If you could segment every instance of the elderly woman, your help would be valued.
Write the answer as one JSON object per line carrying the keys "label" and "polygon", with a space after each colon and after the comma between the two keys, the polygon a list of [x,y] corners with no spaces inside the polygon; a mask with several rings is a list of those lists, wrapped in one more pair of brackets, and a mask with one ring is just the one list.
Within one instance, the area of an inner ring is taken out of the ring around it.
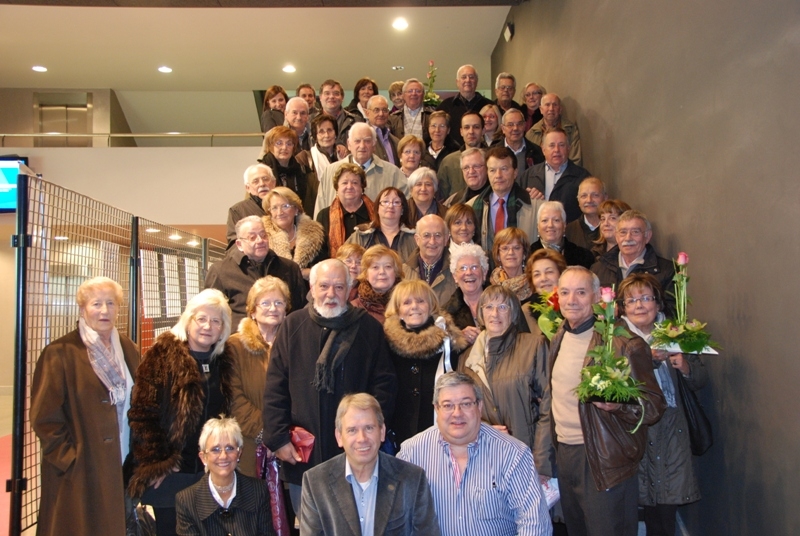
{"label": "elderly woman", "polygon": [[436,172],[429,168],[425,167],[420,167],[408,177],[408,186],[410,190],[410,198],[408,199],[410,228],[415,228],[419,219],[427,215],[434,214],[444,218],[447,208],[437,200],[438,182]]}
{"label": "elderly woman", "polygon": [[351,163],[345,163],[335,170],[333,178],[333,185],[336,192],[336,196],[331,206],[321,210],[317,215],[317,220],[322,226],[326,235],[329,248],[329,256],[335,257],[340,247],[350,238],[357,226],[370,224],[375,219],[376,215],[374,204],[364,193],[366,186],[366,177],[365,172],[361,166]]}
{"label": "elderly woman", "polygon": [[378,321],[383,323],[385,319],[385,311],[393,290],[403,277],[402,264],[400,257],[396,252],[383,245],[374,245],[366,250],[361,259],[361,270],[358,276],[357,297],[351,301],[353,306],[363,308]]}
{"label": "elderly woman", "polygon": [[[687,387],[696,392],[708,382],[708,374],[698,355],[692,354],[671,353],[661,350],[653,350],[655,375],[667,402],[667,408],[662,418],[655,424],[648,427],[646,451],[639,468],[639,504],[644,507],[644,519],[648,535],[675,535],[677,506],[700,500],[700,493],[697,478],[694,471],[686,417],[677,386],[679,373]],[[634,273],[621,282],[617,294],[622,317],[631,333],[638,335],[649,343],[653,340],[651,334],[655,323],[663,319],[664,296],[660,284],[652,275],[644,273]]]}
{"label": "elderly woman", "polygon": [[244,534],[257,536],[276,535],[272,520],[267,484],[255,478],[236,472],[243,443],[242,433],[235,419],[222,416],[206,421],[199,438],[199,457],[205,467],[206,475],[195,484],[179,492],[176,497],[177,519],[177,533],[181,536],[212,536],[228,534]]}
{"label": "elderly woman", "polygon": [[404,107],[403,91],[404,81],[396,81],[391,83],[388,89],[389,93],[389,97],[393,105],[392,110],[391,108],[390,113],[394,113],[395,111],[402,110]]}
{"label": "elderly woman", "polygon": [[366,111],[369,99],[374,95],[378,94],[379,90],[375,81],[368,77],[364,77],[356,82],[353,92],[354,96],[351,102],[346,108],[346,110],[359,116],[365,121],[367,117]]}
{"label": "elderly woman", "polygon": [[623,201],[615,199],[603,201],[598,208],[598,215],[600,219],[600,234],[591,250],[596,259],[604,255],[614,247],[616,246],[616,240],[615,233],[617,223],[621,214],[632,208]]}
{"label": "elderly woman", "polygon": [[433,112],[430,116],[428,130],[430,137],[430,142],[427,148],[423,153],[422,165],[437,171],[441,163],[446,156],[454,152],[459,150],[458,145],[449,138],[450,128],[449,124],[450,120],[449,114],[441,110]]}
{"label": "elderly woman", "polygon": [[310,127],[311,138],[314,142],[310,149],[299,152],[296,157],[297,161],[311,173],[313,173],[313,179],[309,178],[309,182],[318,187],[318,180],[330,164],[339,160],[337,151],[336,142],[339,128],[336,119],[326,113],[320,113],[311,120]]}
{"label": "elderly woman", "polygon": [[512,290],[523,305],[530,300],[533,291],[525,274],[525,256],[530,246],[526,233],[517,227],[509,227],[502,230],[495,235],[492,253],[497,267],[492,271],[489,280],[492,285],[501,285]]}
{"label": "elderly woman", "polygon": [[566,260],[568,265],[578,265],[588,268],[595,262],[594,255],[588,250],[577,245],[566,239],[566,213],[562,204],[557,201],[548,201],[541,204],[538,211],[537,220],[539,239],[531,245],[531,253],[544,248],[555,250],[562,254]]}
{"label": "elderly woman", "polygon": [[484,399],[482,420],[509,434],[532,447],[539,414],[538,408],[546,383],[547,342],[543,336],[519,332],[516,326],[521,314],[519,302],[511,289],[498,285],[491,285],[484,290],[478,303],[478,321],[485,329],[477,338],[466,360],[462,361],[459,370],[472,376],[482,389]]}
{"label": "elderly woman", "polygon": [[311,219],[305,214],[299,197],[290,189],[279,186],[270,191],[264,199],[263,203],[266,214],[263,218],[265,230],[268,236],[269,246],[278,256],[292,260],[300,267],[303,276],[307,281],[311,266],[328,257],[328,251],[324,229],[321,224]]}
{"label": "elderly woman", "polygon": [[140,360],[138,350],[132,341],[119,333],[115,326],[123,298],[122,288],[112,279],[97,277],[81,283],[76,295],[79,312],[78,328],[46,346],[36,364],[31,389],[30,423],[41,443],[41,491],[37,529],[38,534],[60,534],[66,527],[78,534],[124,534],[126,519],[122,464],[128,454],[130,430],[127,417],[134,377]]}
{"label": "elderly woman", "polygon": [[291,308],[289,289],[285,282],[272,276],[267,276],[256,281],[248,293],[246,305],[247,317],[240,322],[237,333],[233,334],[228,341],[230,355],[233,361],[233,374],[231,380],[232,403],[230,411],[242,428],[246,441],[241,451],[241,464],[240,471],[249,476],[258,477],[259,473],[256,464],[256,447],[260,443],[263,424],[262,408],[267,366],[269,362],[270,352],[278,328]]}
{"label": "elderly woman", "polygon": [[526,117],[525,133],[535,124],[541,120],[543,116],[540,110],[540,105],[542,97],[546,93],[545,88],[536,83],[530,82],[525,87],[523,97],[524,109],[525,119]]}
{"label": "elderly woman", "polygon": [[483,249],[478,244],[464,244],[450,247],[450,269],[458,288],[444,306],[444,310],[451,315],[455,324],[462,332],[469,344],[474,343],[480,331],[477,319],[478,311],[478,304],[484,285],[489,267],[488,259]]}
{"label": "elderly woman", "polygon": [[357,244],[347,243],[341,246],[337,252],[335,258],[341,261],[347,266],[350,277],[351,285],[348,301],[352,301],[356,299],[358,294],[358,277],[361,272],[361,262],[366,249]]}
{"label": "elderly woman", "polygon": [[306,213],[313,213],[317,187],[309,188],[309,170],[299,162],[295,156],[295,152],[299,145],[299,138],[293,129],[283,126],[277,126],[269,131],[265,136],[262,149],[264,154],[260,161],[270,167],[276,180],[276,185],[292,189],[302,201],[302,205]]}
{"label": "elderly woman", "polygon": [[566,268],[567,264],[563,256],[556,251],[546,248],[535,251],[528,259],[525,274],[533,294],[529,300],[530,304],[523,307],[523,312],[531,333],[540,334],[541,330],[538,324],[540,313],[532,310],[530,305],[539,302],[541,296],[555,291],[561,274]]}
{"label": "elderly woman", "polygon": [[477,219],[473,208],[469,205],[462,203],[457,203],[448,208],[444,218],[446,224],[450,234],[450,246],[464,244],[473,244],[475,233],[477,226]]}
{"label": "elderly woman", "polygon": [[284,124],[284,113],[286,104],[288,100],[288,95],[281,86],[273,85],[266,90],[262,107],[261,124],[262,132],[267,132],[273,128]]}
{"label": "elderly woman", "polygon": [[502,131],[499,127],[502,115],[498,106],[494,104],[487,104],[479,112],[484,120],[484,141],[487,146],[491,146],[493,142],[503,137]]}
{"label": "elderly woman", "polygon": [[382,244],[397,252],[404,263],[417,247],[414,237],[414,230],[409,228],[408,211],[408,203],[402,191],[394,187],[386,187],[378,193],[375,200],[376,210],[375,215],[371,223],[358,225],[352,235],[348,238],[347,242],[359,244],[365,248],[378,244]]}
{"label": "elderly woman", "polygon": [[408,178],[420,167],[421,158],[425,148],[424,141],[410,134],[403,137],[398,143],[397,148],[400,164],[400,168],[404,175]]}
{"label": "elderly woman", "polygon": [[429,402],[433,397],[433,389],[436,378],[445,372],[449,372],[458,368],[459,354],[466,349],[469,343],[447,313],[440,311],[437,298],[431,287],[421,280],[402,281],[394,288],[386,313],[384,328],[398,381],[397,407],[391,427],[400,443],[433,425],[433,412]]}
{"label": "elderly woman", "polygon": [[197,455],[197,446],[203,423],[212,416],[229,412],[231,400],[232,360],[225,347],[231,328],[231,313],[226,296],[216,289],[207,289],[190,299],[176,326],[160,335],[153,346],[147,351],[138,370],[129,413],[131,429],[134,466],[128,489],[131,496],[154,507],[158,536],[175,535],[175,494],[198,481],[203,474],[202,465]]}

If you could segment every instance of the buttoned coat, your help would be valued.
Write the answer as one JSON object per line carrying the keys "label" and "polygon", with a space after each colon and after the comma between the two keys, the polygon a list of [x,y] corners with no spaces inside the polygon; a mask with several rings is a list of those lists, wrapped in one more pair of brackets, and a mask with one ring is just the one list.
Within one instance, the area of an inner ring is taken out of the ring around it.
{"label": "buttoned coat", "polygon": [[[417,466],[379,452],[378,485],[374,522],[374,535],[414,535],[437,536],[440,532],[432,497],[424,471]],[[351,484],[345,479],[345,454],[341,454],[307,472],[303,478],[300,534],[304,536],[361,536],[358,512]]]}
{"label": "buttoned coat", "polygon": [[[555,184],[548,200],[561,202],[565,209],[568,224],[582,216],[577,197],[580,183],[590,175],[589,171],[569,160],[566,168]],[[544,194],[545,190],[545,169],[546,163],[539,163],[519,175],[517,182],[524,189],[535,188]]]}
{"label": "buttoned coat", "polygon": [[[109,403],[109,391],[98,378],[89,361],[87,349],[77,329],[49,344],[43,351],[36,365],[31,390],[30,422],[41,443],[41,496],[36,534],[65,536],[94,534],[123,535],[125,531],[125,504],[119,429],[116,408]],[[128,369],[134,379],[140,358],[137,348],[130,339],[120,334],[120,342]]]}

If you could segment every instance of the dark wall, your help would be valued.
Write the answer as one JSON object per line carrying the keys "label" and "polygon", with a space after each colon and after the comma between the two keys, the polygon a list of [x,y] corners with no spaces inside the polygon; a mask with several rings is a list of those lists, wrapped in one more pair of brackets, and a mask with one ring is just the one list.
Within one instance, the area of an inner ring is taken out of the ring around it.
{"label": "dark wall", "polygon": [[798,349],[800,281],[800,239],[800,2],[688,1],[533,0],[509,11],[517,33],[509,44],[500,38],[492,56],[493,75],[508,70],[518,77],[518,101],[525,82],[536,81],[563,98],[567,115],[580,127],[585,166],[609,184],[611,194],[646,212],[655,225],[654,246],[666,258],[682,250],[691,255],[690,314],[709,322],[710,331],[724,348],[720,356],[704,358],[711,372],[711,384],[701,392],[716,431],[715,446],[698,461],[703,500],[680,511],[692,535],[800,534],[800,358]]}

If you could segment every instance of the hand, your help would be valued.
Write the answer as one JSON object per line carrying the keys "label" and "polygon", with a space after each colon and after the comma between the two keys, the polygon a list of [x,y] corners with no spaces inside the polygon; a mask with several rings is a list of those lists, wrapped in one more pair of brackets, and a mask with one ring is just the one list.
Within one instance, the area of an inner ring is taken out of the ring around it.
{"label": "hand", "polygon": [[293,444],[290,442],[275,451],[276,457],[280,460],[294,465],[298,462],[302,461],[302,458],[295,448]]}
{"label": "hand", "polygon": [[468,326],[462,330],[462,332],[466,339],[469,344],[474,344],[475,341],[480,332],[479,328],[472,326]]}
{"label": "hand", "polygon": [[616,411],[621,408],[622,405],[619,403],[603,402],[599,402],[595,401],[591,403],[602,410],[610,412]]}
{"label": "hand", "polygon": [[660,362],[665,361],[668,357],[668,352],[664,350],[651,348],[652,357],[653,361],[657,361]]}
{"label": "hand", "polygon": [[345,158],[349,153],[349,152],[346,146],[337,143],[336,147],[338,158],[341,159]]}
{"label": "hand", "polygon": [[544,194],[537,189],[535,188],[527,188],[527,191],[532,199],[540,199],[544,200],[545,198]]}
{"label": "hand", "polygon": [[672,354],[669,354],[669,361],[672,367],[680,371],[684,376],[688,376],[690,373],[690,369],[688,361],[684,357],[682,353],[676,353]]}
{"label": "hand", "polygon": [[508,434],[508,430],[506,426],[502,425],[492,425],[493,428],[498,431],[503,433]]}

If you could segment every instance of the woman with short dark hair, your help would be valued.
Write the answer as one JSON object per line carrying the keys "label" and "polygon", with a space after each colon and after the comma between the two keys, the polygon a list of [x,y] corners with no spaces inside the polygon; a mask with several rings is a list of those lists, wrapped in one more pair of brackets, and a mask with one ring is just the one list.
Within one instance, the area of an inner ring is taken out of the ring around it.
{"label": "woman with short dark hair", "polygon": [[358,225],[347,241],[361,245],[366,248],[376,244],[382,244],[396,251],[404,262],[417,248],[413,230],[409,228],[408,211],[408,203],[402,191],[394,187],[386,187],[377,194],[375,201],[376,210],[372,222],[368,224]]}

